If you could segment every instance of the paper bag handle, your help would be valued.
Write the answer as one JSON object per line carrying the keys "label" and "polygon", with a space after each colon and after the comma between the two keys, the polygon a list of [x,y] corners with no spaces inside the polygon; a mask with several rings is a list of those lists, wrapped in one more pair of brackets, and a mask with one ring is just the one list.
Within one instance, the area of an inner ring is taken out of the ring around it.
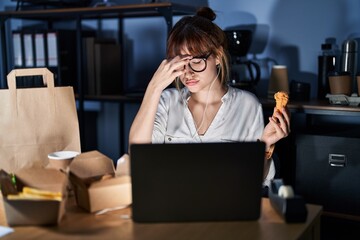
{"label": "paper bag handle", "polygon": [[14,117],[18,116],[17,95],[18,93],[16,87],[16,77],[19,76],[33,76],[40,75],[43,77],[43,81],[46,86],[48,91],[50,95],[50,99],[52,99],[53,100],[48,103],[50,109],[52,112],[56,112],[56,107],[54,94],[55,90],[54,83],[54,77],[52,73],[46,68],[26,68],[22,69],[15,69],[10,72],[7,76],[7,81],[10,94],[12,107],[13,111],[12,110],[13,117]]}
{"label": "paper bag handle", "polygon": [[16,80],[15,80],[17,76],[21,77],[22,76],[33,76],[40,75],[43,77],[43,81],[45,85],[49,88],[54,88],[54,76],[52,72],[46,68],[26,68],[22,69],[15,69],[10,72],[7,76],[7,81],[8,87],[11,91],[11,89],[16,89]]}

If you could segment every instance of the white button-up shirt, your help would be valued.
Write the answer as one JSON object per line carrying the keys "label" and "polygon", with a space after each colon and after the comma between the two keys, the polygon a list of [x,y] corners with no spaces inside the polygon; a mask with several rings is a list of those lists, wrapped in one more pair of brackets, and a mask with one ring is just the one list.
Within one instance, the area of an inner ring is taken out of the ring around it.
{"label": "white button-up shirt", "polygon": [[[211,124],[204,135],[198,135],[195,123],[187,104],[188,100],[191,96],[191,94],[186,87],[179,90],[175,88],[171,88],[164,90],[161,96],[156,116],[152,138],[152,143],[175,143],[227,142],[256,141],[261,137],[264,127],[264,121],[262,107],[256,96],[249,92],[228,86],[228,92],[222,98],[222,104]],[[275,174],[275,168],[272,160],[267,178],[264,181],[264,185],[269,185],[271,180]]]}

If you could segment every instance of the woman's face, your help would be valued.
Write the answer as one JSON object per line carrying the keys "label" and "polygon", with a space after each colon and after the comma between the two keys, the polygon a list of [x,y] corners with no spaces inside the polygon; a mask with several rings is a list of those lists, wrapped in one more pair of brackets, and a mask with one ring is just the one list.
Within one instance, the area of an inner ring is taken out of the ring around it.
{"label": "woman's face", "polygon": [[192,58],[188,64],[184,66],[186,70],[185,74],[181,75],[180,78],[182,84],[188,88],[190,92],[194,93],[202,91],[208,91],[209,88],[212,82],[217,79],[217,70],[216,65],[219,64],[219,60],[215,58],[216,57],[212,54],[204,56],[195,56],[191,55],[187,49],[182,49],[181,53],[182,56],[189,56]]}

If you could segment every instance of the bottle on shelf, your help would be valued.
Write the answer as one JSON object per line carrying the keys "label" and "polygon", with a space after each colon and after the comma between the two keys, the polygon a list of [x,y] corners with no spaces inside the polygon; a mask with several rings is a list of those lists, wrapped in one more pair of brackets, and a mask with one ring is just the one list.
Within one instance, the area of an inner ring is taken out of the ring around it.
{"label": "bottle on shelf", "polygon": [[357,57],[358,59],[357,53],[358,49],[357,42],[356,40],[345,40],[343,43],[342,47],[341,72],[346,72],[350,74],[352,79],[352,92],[356,89],[356,85],[357,65]]}

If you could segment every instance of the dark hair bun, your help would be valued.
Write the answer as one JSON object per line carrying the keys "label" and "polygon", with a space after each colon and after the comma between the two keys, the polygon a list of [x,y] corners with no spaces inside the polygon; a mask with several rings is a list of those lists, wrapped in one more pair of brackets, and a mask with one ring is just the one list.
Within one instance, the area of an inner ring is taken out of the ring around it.
{"label": "dark hair bun", "polygon": [[210,21],[214,21],[216,19],[216,15],[212,9],[208,7],[202,7],[198,9],[196,15],[199,16],[209,19]]}

